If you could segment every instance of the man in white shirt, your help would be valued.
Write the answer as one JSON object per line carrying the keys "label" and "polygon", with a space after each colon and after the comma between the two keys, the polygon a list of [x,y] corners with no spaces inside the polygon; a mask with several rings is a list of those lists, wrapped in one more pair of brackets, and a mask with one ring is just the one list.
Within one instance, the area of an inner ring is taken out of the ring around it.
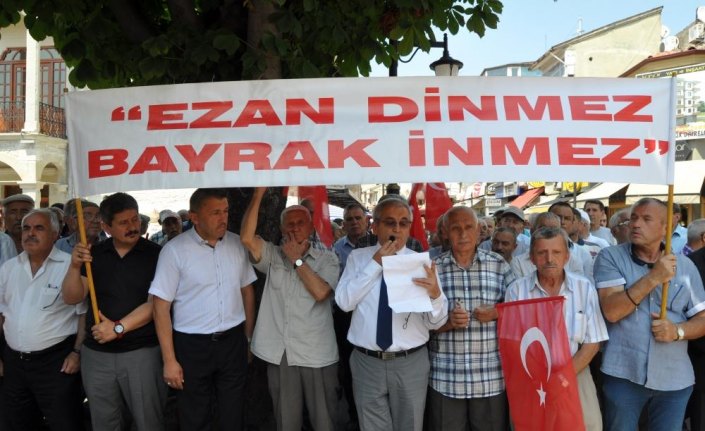
{"label": "man in white shirt", "polygon": [[599,200],[587,200],[584,205],[583,209],[587,214],[589,218],[589,233],[594,236],[605,240],[610,245],[615,245],[617,243],[610,230],[601,224],[603,217],[606,219],[606,212],[605,205]]}
{"label": "man in white shirt", "polygon": [[164,363],[163,377],[168,386],[176,390],[180,427],[184,430],[208,429],[213,421],[212,400],[217,403],[218,430],[243,430],[243,408],[247,363],[248,340],[251,339],[255,315],[254,291],[251,284],[257,279],[238,235],[227,231],[228,217],[228,199],[224,189],[197,189],[190,198],[190,214],[194,227],[168,242],[160,253],[155,276],[149,291],[154,297],[154,318]]}
{"label": "man in white shirt", "polygon": [[563,309],[573,364],[578,380],[578,387],[585,425],[587,431],[602,431],[602,421],[595,386],[591,376],[589,364],[598,351],[601,342],[608,339],[606,326],[600,310],[598,295],[594,285],[586,278],[570,273],[564,269],[568,261],[570,253],[568,247],[570,240],[564,231],[555,227],[539,229],[532,234],[530,253],[532,261],[536,267],[536,271],[518,280],[507,289],[506,302],[560,295],[566,298]]}
{"label": "man in white shirt", "polygon": [[31,210],[21,222],[23,252],[0,267],[0,311],[4,319],[3,327],[7,343],[4,353],[5,363],[4,393],[3,402],[10,430],[21,431],[39,429],[42,416],[51,430],[83,430],[80,390],[80,378],[78,374],[80,366],[80,347],[84,334],[84,327],[79,328],[79,314],[85,313],[85,306],[66,305],[62,299],[61,284],[71,260],[70,255],[52,246],[58,237],[60,228],[56,215],[47,209]]}
{"label": "man in white shirt", "polygon": [[343,311],[353,311],[348,340],[356,347],[350,359],[353,381],[353,388],[361,431],[384,430],[399,430],[420,431],[422,427],[430,367],[426,343],[429,338],[429,331],[441,327],[447,319],[448,311],[447,299],[440,288],[434,266],[426,268],[427,277],[414,279],[414,283],[426,289],[431,300],[432,311],[424,312],[394,313],[389,306],[386,283],[383,276],[382,257],[414,253],[405,247],[412,221],[412,215],[409,205],[403,198],[397,196],[381,199],[373,212],[373,229],[378,239],[378,244],[351,252],[336,291],[335,301]]}

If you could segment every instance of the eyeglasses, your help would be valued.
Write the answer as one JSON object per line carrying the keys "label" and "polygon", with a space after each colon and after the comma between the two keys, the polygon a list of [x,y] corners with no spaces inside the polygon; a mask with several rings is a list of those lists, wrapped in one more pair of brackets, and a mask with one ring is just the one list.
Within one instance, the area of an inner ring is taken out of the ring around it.
{"label": "eyeglasses", "polygon": [[384,219],[378,221],[386,227],[392,229],[396,228],[397,226],[402,229],[405,229],[410,227],[411,223],[411,221],[404,219],[398,221],[394,219]]}
{"label": "eyeglasses", "polygon": [[621,227],[626,226],[628,227],[630,223],[630,220],[626,220],[616,224],[615,227]]}
{"label": "eyeglasses", "polygon": [[100,222],[101,220],[101,216],[99,213],[95,214],[84,213],[83,215],[83,219],[87,222]]}

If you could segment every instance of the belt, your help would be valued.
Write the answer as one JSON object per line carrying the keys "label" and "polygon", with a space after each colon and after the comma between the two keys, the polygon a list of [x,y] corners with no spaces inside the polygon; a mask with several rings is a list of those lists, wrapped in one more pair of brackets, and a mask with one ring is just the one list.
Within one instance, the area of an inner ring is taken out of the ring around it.
{"label": "belt", "polygon": [[212,341],[219,341],[237,332],[243,332],[244,328],[244,322],[225,331],[211,333],[207,334],[180,333],[190,337],[201,339],[206,339]]}
{"label": "belt", "polygon": [[405,357],[419,350],[425,346],[425,344],[412,348],[408,350],[391,352],[370,350],[360,347],[354,345],[355,349],[367,355],[384,361],[389,360],[393,360],[398,358]]}
{"label": "belt", "polygon": [[73,346],[75,340],[75,336],[69,336],[64,340],[56,344],[45,349],[39,351],[29,352],[24,352],[16,351],[8,347],[8,350],[15,355],[22,361],[29,361],[36,360],[48,354],[52,353],[69,348],[69,346]]}

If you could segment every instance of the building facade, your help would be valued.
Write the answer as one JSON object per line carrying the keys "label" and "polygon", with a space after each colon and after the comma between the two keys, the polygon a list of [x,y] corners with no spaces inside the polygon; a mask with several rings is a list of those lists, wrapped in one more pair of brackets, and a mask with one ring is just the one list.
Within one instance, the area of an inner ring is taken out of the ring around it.
{"label": "building facade", "polygon": [[13,194],[22,193],[32,196],[39,205],[47,206],[56,202],[64,202],[67,195],[67,143],[64,110],[65,106],[64,95],[68,88],[67,69],[49,37],[40,43],[34,40],[21,22],[17,25],[0,29],[0,199]]}

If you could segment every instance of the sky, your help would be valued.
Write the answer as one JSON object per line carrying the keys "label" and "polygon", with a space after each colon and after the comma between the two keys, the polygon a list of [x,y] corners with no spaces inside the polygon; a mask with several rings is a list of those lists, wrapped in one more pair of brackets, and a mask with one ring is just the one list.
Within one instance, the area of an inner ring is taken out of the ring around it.
{"label": "sky", "polygon": [[[510,63],[535,61],[551,47],[576,36],[581,21],[583,31],[588,32],[616,21],[662,6],[662,24],[669,28],[673,36],[694,21],[697,7],[705,5],[705,0],[554,0],[503,0],[504,7],[497,29],[488,29],[483,39],[462,29],[457,35],[448,35],[450,56],[465,63],[459,75],[468,76],[477,76],[486,68]],[[410,63],[399,63],[398,76],[432,76],[433,72],[428,65],[442,56],[442,49],[433,48],[429,54],[418,52]],[[372,76],[388,76],[388,69],[374,63]],[[437,31],[437,40],[442,40],[442,32]]]}

